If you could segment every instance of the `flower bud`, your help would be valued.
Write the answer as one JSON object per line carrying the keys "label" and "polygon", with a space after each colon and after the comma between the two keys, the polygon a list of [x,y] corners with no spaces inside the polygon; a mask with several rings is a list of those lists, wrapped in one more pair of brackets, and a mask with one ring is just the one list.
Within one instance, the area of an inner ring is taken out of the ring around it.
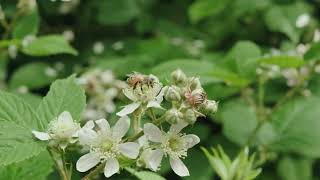
{"label": "flower bud", "polygon": [[165,117],[167,122],[169,122],[171,124],[176,124],[179,120],[183,118],[183,114],[175,108],[173,108],[171,109],[166,112],[166,116]]}
{"label": "flower bud", "polygon": [[195,113],[192,109],[187,109],[184,113],[184,119],[187,123],[192,124],[197,120],[197,117]]}
{"label": "flower bud", "polygon": [[195,90],[201,88],[201,83],[199,79],[200,78],[195,77],[191,77],[189,81],[190,81],[189,84],[190,82],[189,86],[191,90]]}
{"label": "flower bud", "polygon": [[207,100],[209,101],[205,101],[207,102],[205,103],[203,108],[204,108],[205,113],[208,113],[209,114],[217,112],[218,108],[218,103],[216,101],[212,100]]}
{"label": "flower bud", "polygon": [[207,97],[205,92],[201,89],[198,89],[194,90],[195,91],[185,93],[186,101],[189,102],[187,103],[193,107],[199,107],[201,105],[206,101]]}
{"label": "flower bud", "polygon": [[171,76],[175,84],[185,83],[183,82],[185,82],[187,78],[185,74],[181,69],[178,69],[174,71],[171,73]]}
{"label": "flower bud", "polygon": [[168,101],[180,101],[181,97],[177,87],[168,87],[165,92],[165,99]]}

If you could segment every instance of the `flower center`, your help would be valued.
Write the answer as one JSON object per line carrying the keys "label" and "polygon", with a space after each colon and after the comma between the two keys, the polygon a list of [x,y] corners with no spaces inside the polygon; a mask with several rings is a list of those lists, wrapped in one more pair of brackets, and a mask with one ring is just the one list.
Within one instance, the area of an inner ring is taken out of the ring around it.
{"label": "flower center", "polygon": [[161,145],[165,153],[170,155],[171,156],[175,157],[182,158],[186,156],[187,156],[187,149],[183,140],[181,137],[182,134],[171,134],[171,133],[167,135],[166,139],[162,145]]}

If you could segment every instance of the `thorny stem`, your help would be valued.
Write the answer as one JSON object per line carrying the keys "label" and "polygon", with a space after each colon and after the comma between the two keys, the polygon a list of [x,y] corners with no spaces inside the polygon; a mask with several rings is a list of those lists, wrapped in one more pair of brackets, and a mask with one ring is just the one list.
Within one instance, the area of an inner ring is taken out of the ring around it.
{"label": "thorny stem", "polygon": [[49,153],[54,161],[55,165],[58,170],[60,176],[62,180],[69,180],[71,179],[67,172],[65,167],[65,163],[63,159],[63,155],[59,154],[59,155],[52,149],[49,147],[47,149]]}

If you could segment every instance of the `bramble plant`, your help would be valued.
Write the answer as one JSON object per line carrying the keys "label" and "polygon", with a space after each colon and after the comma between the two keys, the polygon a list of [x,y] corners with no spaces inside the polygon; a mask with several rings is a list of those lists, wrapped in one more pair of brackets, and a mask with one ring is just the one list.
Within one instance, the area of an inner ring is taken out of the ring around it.
{"label": "bramble plant", "polygon": [[0,180],[57,180],[101,179],[124,180],[132,179],[147,180],[183,179],[188,180],[319,180],[320,134],[320,53],[319,2],[303,0],[190,0],[186,1],[152,0],[5,0],[0,3]]}

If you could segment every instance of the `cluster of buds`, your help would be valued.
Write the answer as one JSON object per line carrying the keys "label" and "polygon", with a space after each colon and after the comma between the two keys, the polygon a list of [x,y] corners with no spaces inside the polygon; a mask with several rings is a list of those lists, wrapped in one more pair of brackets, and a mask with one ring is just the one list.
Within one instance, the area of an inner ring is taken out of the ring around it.
{"label": "cluster of buds", "polygon": [[119,97],[120,91],[127,85],[123,81],[117,80],[111,70],[94,69],[85,73],[78,79],[78,83],[83,86],[89,98],[88,97],[87,107],[84,114],[84,118],[87,120],[92,119],[97,119],[106,117],[109,114],[115,112],[116,108],[114,102],[115,98]]}
{"label": "cluster of buds", "polygon": [[295,87],[296,86],[301,85],[301,83],[303,83],[306,78],[307,77],[308,77],[310,73],[310,69],[306,66],[304,66],[298,69],[292,68],[286,69],[282,71],[283,76],[286,80],[287,82],[287,86],[291,87]]}
{"label": "cluster of buds", "polygon": [[238,155],[232,162],[231,159],[225,153],[221,147],[216,148],[218,149],[212,149],[212,154],[207,150],[203,148],[203,150],[209,161],[212,167],[221,179],[222,180],[252,180],[256,178],[261,172],[261,168],[255,169],[254,163],[255,159],[255,155],[249,155],[249,151],[248,148],[246,148],[238,154]]}
{"label": "cluster of buds", "polygon": [[193,124],[199,116],[204,116],[204,114],[208,114],[216,112],[218,107],[218,103],[213,100],[208,100],[205,92],[201,85],[199,78],[195,77],[188,77],[179,69],[171,73],[172,80],[172,84],[164,88],[164,96],[167,101],[171,102],[172,106],[170,110],[167,111],[166,115],[166,119],[169,123],[173,124],[178,122],[182,120],[189,124]]}
{"label": "cluster of buds", "polygon": [[[88,152],[80,157],[76,164],[76,169],[81,172],[86,172],[98,165],[98,169],[104,167],[104,175],[108,178],[117,173],[123,168],[135,166],[139,169],[145,168],[154,171],[158,171],[161,166],[162,158],[168,158],[172,169],[178,176],[189,176],[189,171],[182,160],[187,157],[188,150],[196,145],[200,142],[200,138],[194,134],[186,134],[181,131],[190,124],[195,123],[197,117],[217,110],[217,102],[208,100],[204,91],[198,78],[192,77],[188,78],[181,70],[177,70],[172,73],[173,84],[169,86],[164,86],[155,75],[146,75],[135,72],[129,75],[126,86],[123,88],[123,92],[132,102],[124,107],[117,115],[121,118],[111,127],[106,119],[102,118],[92,118],[82,127],[72,119],[70,113],[64,112],[56,119],[51,122],[46,132],[33,131],[33,134],[39,139],[45,141],[49,141],[49,147],[53,147],[65,150],[68,145],[75,144],[82,147],[82,152]],[[90,107],[92,99],[97,98],[101,95],[105,95],[108,90],[105,85],[112,86],[115,80],[110,71],[95,70],[85,74],[78,80],[92,96],[90,97],[88,106]],[[166,110],[161,105],[164,98],[172,104],[172,109]],[[140,120],[149,112],[149,121],[142,125]],[[170,129],[165,129],[161,124],[166,122],[170,122]],[[153,108],[157,108],[163,114],[154,113]],[[128,138],[124,138],[128,132],[132,132]],[[133,131],[129,131],[131,123]],[[100,103],[100,102],[94,99],[95,103]],[[128,115],[132,115],[131,121]],[[102,103],[104,108],[107,105]]]}

